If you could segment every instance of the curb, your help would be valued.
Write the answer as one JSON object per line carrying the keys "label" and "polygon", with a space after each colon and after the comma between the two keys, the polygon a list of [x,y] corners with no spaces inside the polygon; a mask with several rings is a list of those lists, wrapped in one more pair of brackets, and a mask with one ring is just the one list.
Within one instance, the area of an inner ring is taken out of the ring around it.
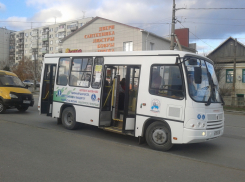
{"label": "curb", "polygon": [[241,111],[229,110],[224,110],[224,112],[230,112],[240,114],[245,114],[245,112]]}

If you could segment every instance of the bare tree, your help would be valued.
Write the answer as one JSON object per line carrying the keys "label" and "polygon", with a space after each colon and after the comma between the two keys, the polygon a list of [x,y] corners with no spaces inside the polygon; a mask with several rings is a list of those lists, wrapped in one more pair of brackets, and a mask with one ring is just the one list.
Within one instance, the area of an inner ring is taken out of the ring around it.
{"label": "bare tree", "polygon": [[7,61],[1,61],[0,64],[0,70],[5,70],[4,67],[5,69],[8,65],[7,66]]}
{"label": "bare tree", "polygon": [[35,72],[35,62],[30,59],[31,58],[24,57],[17,64],[12,67],[12,71],[22,80],[29,79],[36,80],[40,80],[41,74],[41,65],[37,60],[36,69],[36,75]]}

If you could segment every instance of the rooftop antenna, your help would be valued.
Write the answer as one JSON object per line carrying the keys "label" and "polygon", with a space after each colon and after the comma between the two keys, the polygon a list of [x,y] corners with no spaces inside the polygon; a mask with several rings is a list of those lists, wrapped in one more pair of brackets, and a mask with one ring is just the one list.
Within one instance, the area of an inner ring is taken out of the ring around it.
{"label": "rooftop antenna", "polygon": [[83,13],[83,18],[84,20],[85,16],[86,11],[82,11]]}

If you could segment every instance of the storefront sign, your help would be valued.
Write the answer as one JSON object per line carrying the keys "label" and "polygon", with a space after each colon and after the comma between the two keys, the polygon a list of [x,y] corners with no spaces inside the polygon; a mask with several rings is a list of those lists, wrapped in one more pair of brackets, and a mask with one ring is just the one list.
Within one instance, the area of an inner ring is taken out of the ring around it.
{"label": "storefront sign", "polygon": [[[115,43],[109,43],[115,40],[115,37],[111,37],[101,38],[99,37],[108,36],[114,36],[115,34],[115,32],[109,30],[113,30],[115,27],[115,25],[111,25],[109,26],[99,27],[99,33],[96,33],[84,35],[85,40],[86,39],[91,38],[96,38],[94,39],[93,39],[93,43],[99,43],[101,44],[97,44],[98,52],[112,52],[114,51],[113,47],[115,47]],[[107,32],[102,32],[102,31],[106,31]],[[105,49],[100,49],[100,48],[104,48]],[[112,49],[107,49],[110,48]]]}
{"label": "storefront sign", "polygon": [[68,47],[65,51],[65,53],[79,53],[83,51],[80,49],[78,49],[70,50]]}

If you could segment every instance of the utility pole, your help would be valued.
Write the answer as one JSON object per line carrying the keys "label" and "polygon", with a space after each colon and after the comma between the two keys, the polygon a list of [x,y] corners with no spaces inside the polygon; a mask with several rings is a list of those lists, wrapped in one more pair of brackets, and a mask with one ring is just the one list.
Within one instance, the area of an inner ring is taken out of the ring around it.
{"label": "utility pole", "polygon": [[234,58],[233,73],[233,92],[235,97],[235,93],[236,87],[235,89],[236,79],[236,54],[237,42],[237,38],[235,38],[234,45]]}
{"label": "utility pole", "polygon": [[173,0],[173,4],[172,15],[172,24],[171,35],[171,39],[170,50],[174,50],[174,41],[175,35],[174,37],[175,27],[175,10],[176,12],[175,6],[176,8],[175,0]]}

